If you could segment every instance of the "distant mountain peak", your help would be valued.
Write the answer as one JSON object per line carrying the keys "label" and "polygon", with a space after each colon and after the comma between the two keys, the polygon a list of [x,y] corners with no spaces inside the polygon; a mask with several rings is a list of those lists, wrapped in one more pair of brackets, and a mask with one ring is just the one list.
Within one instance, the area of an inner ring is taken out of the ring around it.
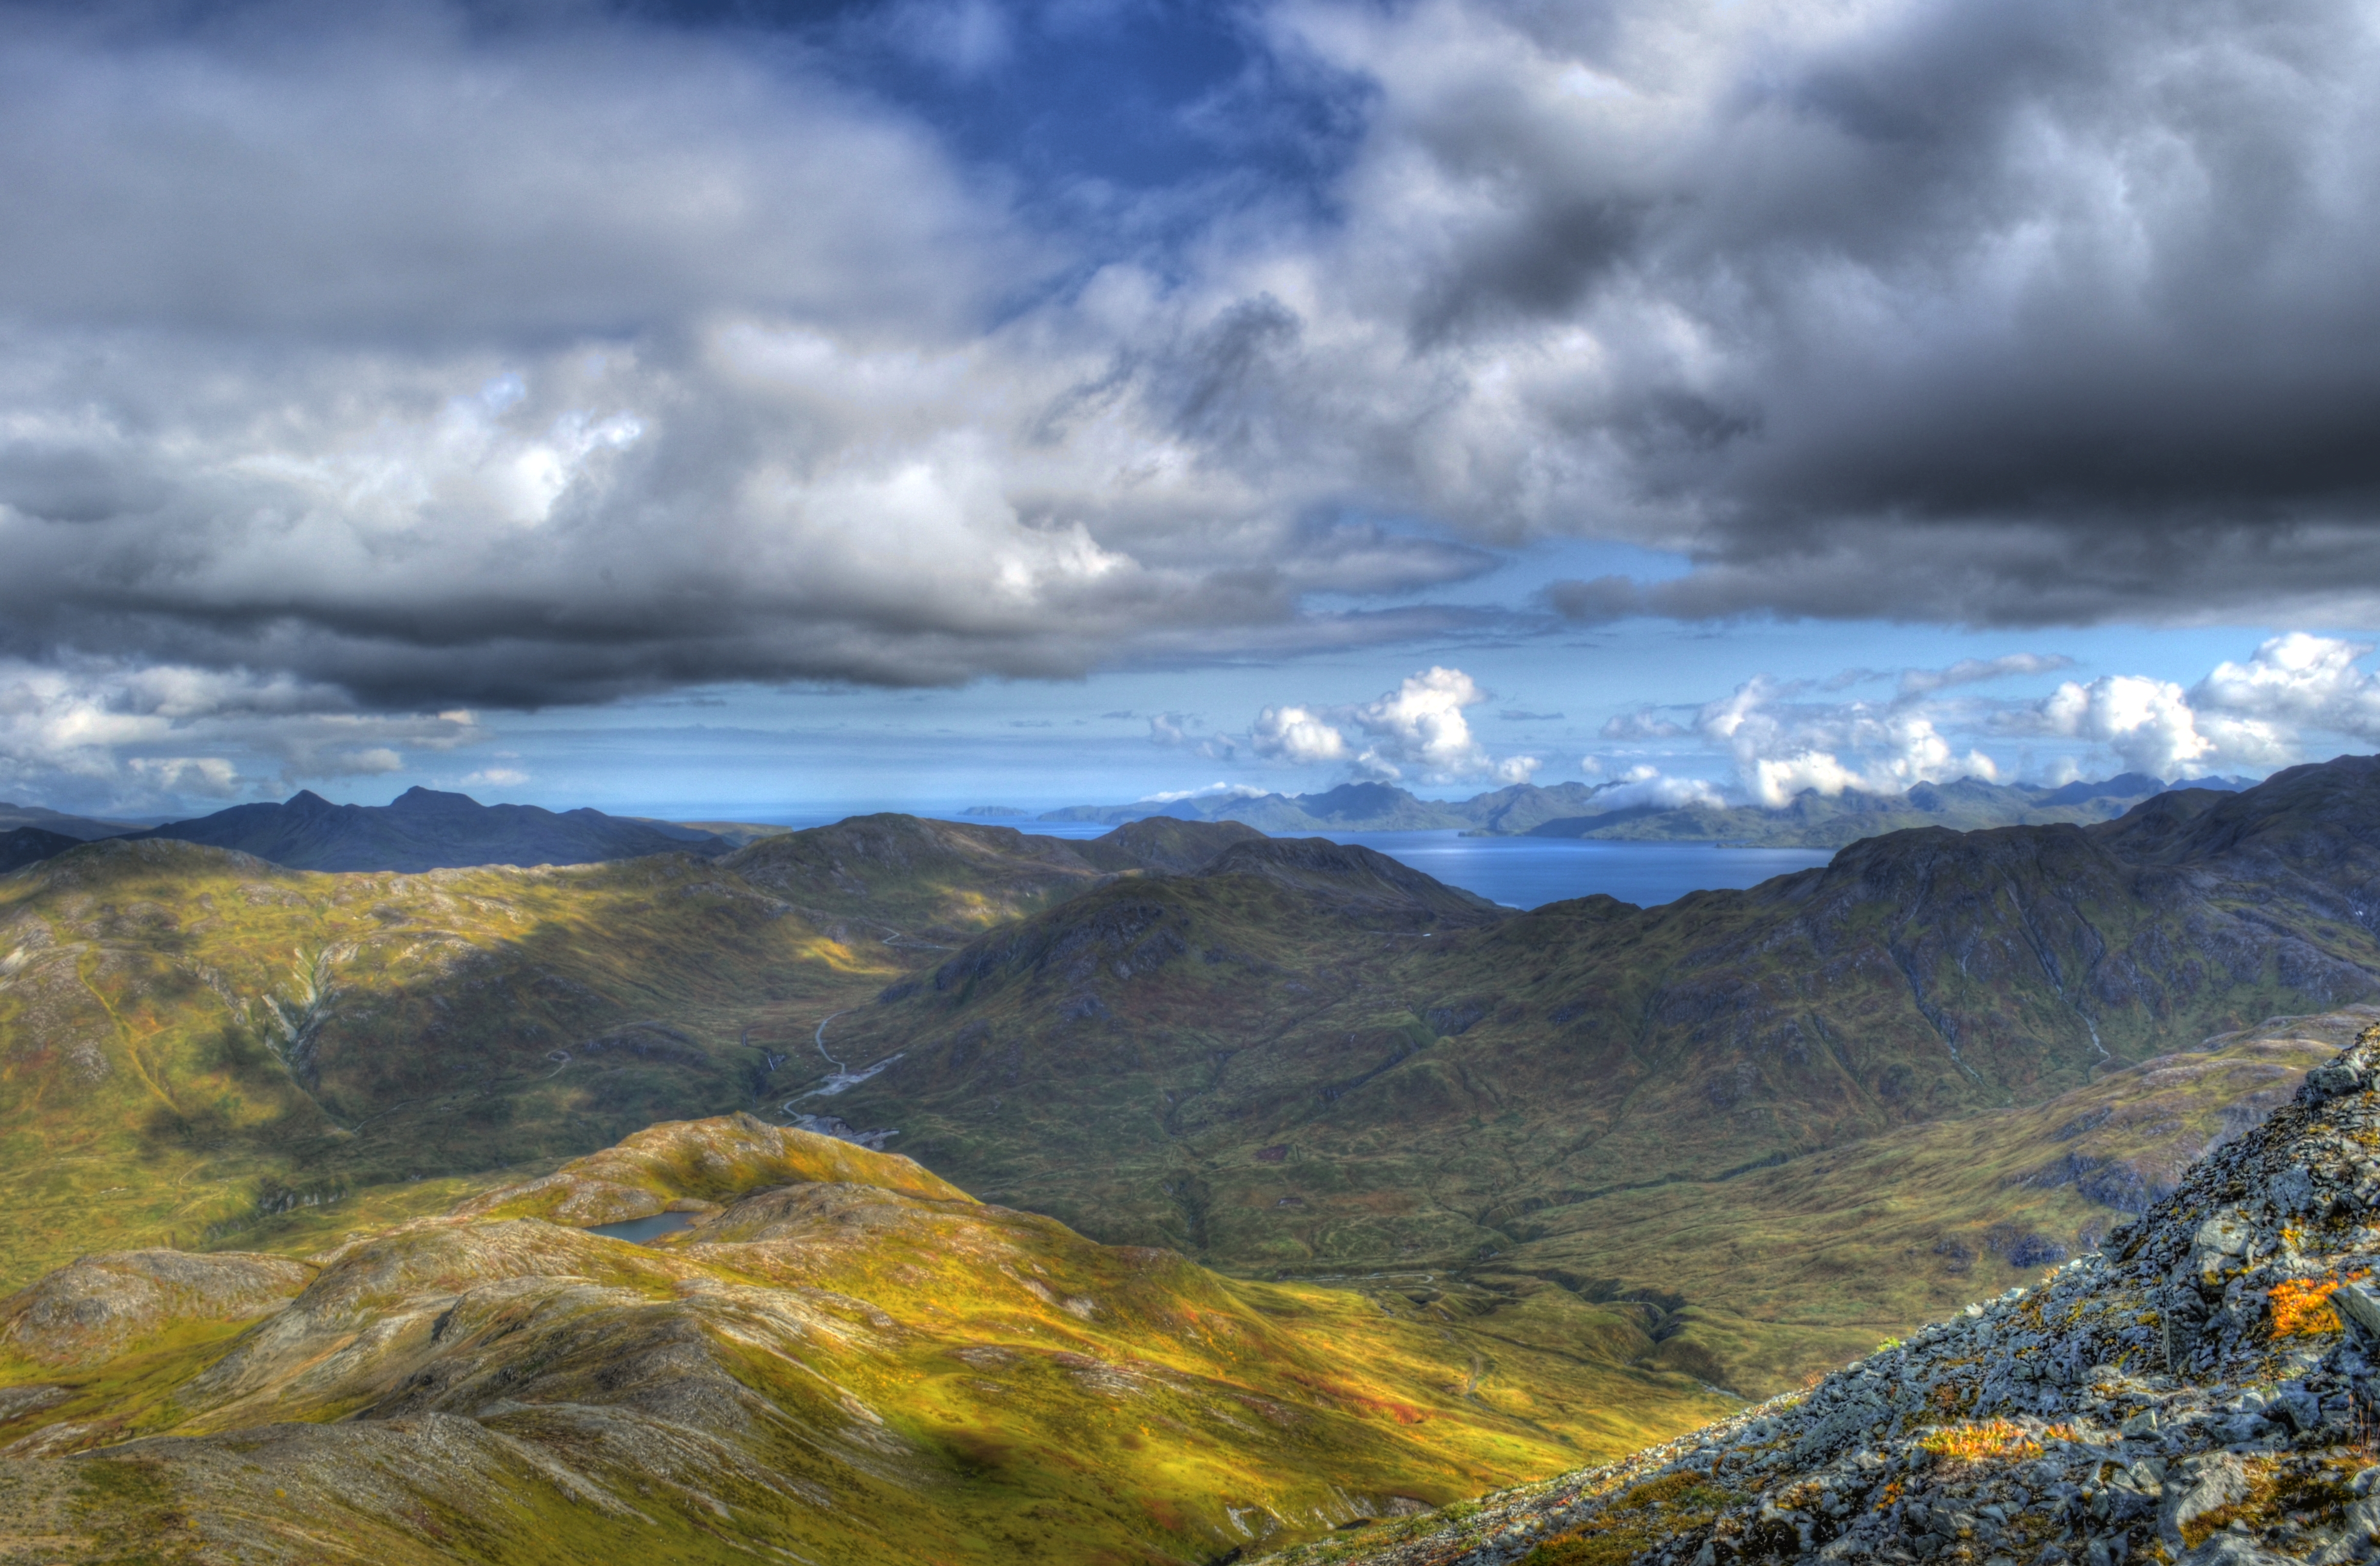
{"label": "distant mountain peak", "polygon": [[467,795],[414,786],[383,807],[334,805],[308,789],[283,803],[246,805],[137,834],[238,850],[291,868],[336,871],[418,871],[488,864],[580,864],[670,852],[719,855],[732,846],[717,835],[674,826],[613,818],[587,807],[560,814],[532,806],[485,806]]}

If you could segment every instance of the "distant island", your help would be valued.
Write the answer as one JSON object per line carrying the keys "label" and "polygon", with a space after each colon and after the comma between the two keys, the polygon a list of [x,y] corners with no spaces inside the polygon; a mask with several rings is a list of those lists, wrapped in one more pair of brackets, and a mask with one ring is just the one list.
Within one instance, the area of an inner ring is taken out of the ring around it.
{"label": "distant island", "polygon": [[584,864],[666,852],[715,856],[729,852],[745,838],[668,822],[616,818],[587,807],[559,813],[527,805],[485,806],[464,795],[415,787],[382,807],[334,804],[307,790],[284,802],[241,805],[207,816],[143,830],[25,807],[0,806],[0,874],[55,856],[88,842],[104,839],[172,840],[237,850],[287,868],[321,871],[419,871],[493,864],[520,866]]}
{"label": "distant island", "polygon": [[1616,784],[1512,785],[1459,801],[1426,800],[1390,783],[1351,783],[1316,794],[1209,796],[1111,806],[1077,806],[1045,813],[1039,820],[1114,824],[1162,815],[1186,819],[1238,821],[1277,837],[1340,832],[1457,830],[1484,834],[1645,842],[1707,842],[1750,847],[1839,848],[1881,833],[1925,826],[1964,831],[2019,825],[2086,824],[2117,819],[2147,798],[2183,788],[2234,793],[2253,783],[2245,778],[2208,777],[2170,783],[2141,772],[2058,786],[1995,783],[1973,779],[1917,785],[1894,795],[1847,790],[1831,796],[1805,790],[1783,807],[1619,804]]}
{"label": "distant island", "polygon": [[[1928,826],[1956,831],[2112,820],[2156,795],[2185,789],[2239,792],[2252,780],[2213,776],[2172,783],[2139,772],[2055,787],[1967,781],[1920,784],[1898,794],[1803,792],[1783,807],[1624,804],[1617,784],[1512,785],[1458,801],[1423,799],[1393,784],[1363,782],[1302,795],[1226,795],[1065,807],[1038,815],[999,804],[968,807],[960,815],[978,821],[1120,824],[1156,819],[1237,823],[1277,837],[1453,830],[1474,834],[1634,842],[1703,842],[1742,847],[1833,849],[1890,832]],[[180,841],[237,850],[294,869],[417,872],[481,865],[583,864],[672,852],[715,857],[789,829],[763,824],[613,817],[588,807],[558,813],[532,806],[481,804],[467,795],[416,787],[384,806],[335,805],[307,790],[283,802],[242,805],[200,818],[154,825],[73,816],[41,807],[0,803],[0,875],[55,856],[89,841],[115,838]]]}

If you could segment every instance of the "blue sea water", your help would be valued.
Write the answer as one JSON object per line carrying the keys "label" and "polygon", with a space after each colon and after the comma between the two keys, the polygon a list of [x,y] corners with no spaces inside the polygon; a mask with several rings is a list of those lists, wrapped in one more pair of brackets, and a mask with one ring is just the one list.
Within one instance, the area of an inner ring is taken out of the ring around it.
{"label": "blue sea water", "polygon": [[[1643,906],[1661,905],[1697,890],[1750,887],[1775,877],[1826,864],[1833,851],[1718,847],[1706,843],[1645,843],[1525,837],[1468,837],[1454,830],[1324,833],[1334,841],[1370,847],[1439,880],[1501,904],[1524,909],[1600,892]],[[1013,827],[1029,833],[1076,840],[1099,837],[1113,828],[1088,822],[1047,822],[1014,818],[968,822]],[[800,830],[845,819],[844,815],[815,814],[798,817],[744,817],[739,819],[773,820]]]}
{"label": "blue sea water", "polygon": [[[1828,863],[1833,851],[1715,847],[1707,843],[1643,843],[1524,837],[1467,837],[1453,829],[1431,831],[1330,833],[1330,840],[1369,847],[1449,884],[1512,906],[1528,908],[1599,892],[1644,906],[1658,906],[1698,890],[1751,887],[1767,880]],[[1004,822],[1032,832],[1075,839],[1096,837],[1111,829],[1088,823]]]}

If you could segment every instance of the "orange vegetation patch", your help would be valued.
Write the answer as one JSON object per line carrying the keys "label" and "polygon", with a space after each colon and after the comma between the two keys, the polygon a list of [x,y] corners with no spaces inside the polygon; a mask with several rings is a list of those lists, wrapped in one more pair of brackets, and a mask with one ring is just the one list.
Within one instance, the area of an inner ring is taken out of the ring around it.
{"label": "orange vegetation patch", "polygon": [[2372,1275],[2368,1269],[2356,1272],[2346,1279],[2288,1280],[2275,1286],[2268,1294],[2273,1337],[2321,1335],[2341,1330],[2341,1324],[2330,1299],[2342,1281],[2365,1280]]}
{"label": "orange vegetation patch", "polygon": [[1968,1462],[1987,1460],[2018,1461],[2040,1455],[2044,1437],[2070,1440],[2075,1439],[2071,1426],[2052,1424],[2037,1435],[2010,1421],[1997,1419],[1945,1427],[1926,1435],[1919,1443],[1924,1449],[1937,1455]]}

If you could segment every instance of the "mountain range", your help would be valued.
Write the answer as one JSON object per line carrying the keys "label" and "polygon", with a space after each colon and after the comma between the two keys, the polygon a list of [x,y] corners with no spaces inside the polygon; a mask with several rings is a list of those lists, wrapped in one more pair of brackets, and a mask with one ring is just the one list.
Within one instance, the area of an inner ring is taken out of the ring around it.
{"label": "mountain range", "polygon": [[[1819,869],[1645,910],[1597,896],[1519,914],[1377,897],[1362,905],[1280,874],[1236,847],[1196,873],[1115,881],[978,937],[832,1026],[840,1058],[882,1068],[835,1093],[836,1111],[854,1123],[903,1127],[902,1147],[977,1192],[1057,1215],[1101,1239],[1164,1243],[1226,1268],[1303,1273],[1412,1264],[1573,1269],[1548,1250],[1648,1187],[1731,1179],[1908,1127],[2055,1098],[2110,1070],[2275,1016],[2380,999],[2380,944],[2366,889],[2380,868],[2380,763],[2347,759],[2286,772],[2246,793],[2167,792],[2101,825],[1900,832],[1859,843]],[[1590,1262],[1616,1288],[1662,1288],[1660,1269],[1618,1275]]]}
{"label": "mountain range", "polygon": [[1582,815],[1591,810],[1597,787],[1570,782],[1548,788],[1522,783],[1457,802],[1420,799],[1404,789],[1380,783],[1354,783],[1312,795],[1222,795],[1113,806],[1076,806],[1043,813],[1038,819],[1051,822],[1090,821],[1112,825],[1161,815],[1185,819],[1239,821],[1273,836],[1328,832],[1457,829],[1520,832],[1547,820]]}
{"label": "mountain range", "polygon": [[179,841],[239,851],[287,868],[330,871],[420,871],[483,865],[573,865],[669,852],[717,855],[736,846],[726,835],[663,821],[610,817],[588,807],[559,813],[524,805],[484,806],[466,795],[414,787],[384,807],[334,805],[307,790],[284,802],[237,806],[209,816],[140,830],[11,807],[5,808],[35,818],[0,839],[0,868],[14,868],[62,852],[78,842],[111,837]]}
{"label": "mountain range", "polygon": [[[1236,822],[1270,835],[1434,830],[1641,841],[1717,841],[1761,846],[1840,847],[1864,836],[1923,826],[1969,830],[1993,826],[2107,819],[2167,786],[2141,773],[2051,788],[1962,782],[1916,786],[1900,795],[1803,793],[1783,808],[1597,807],[1612,784],[1513,785],[1457,802],[1423,800],[1389,783],[1348,783],[1322,793],[1075,807],[1046,813],[1041,820],[1123,823],[1154,818]],[[295,869],[419,872],[490,864],[583,864],[667,852],[722,855],[785,829],[746,823],[612,817],[587,807],[558,813],[528,806],[483,806],[467,795],[416,787],[384,807],[336,806],[306,790],[283,802],[237,806],[206,817],[144,826],[68,815],[41,807],[0,804],[0,872],[50,857],[76,843],[121,836],[173,839],[238,850]],[[964,814],[973,819],[1018,819],[1025,811],[980,806]],[[2175,787],[2238,788],[2245,780],[2206,779]]]}
{"label": "mountain range", "polygon": [[[1286,1566],[1673,1566],[1693,1560],[2155,1560],[2193,1566],[2353,1561],[2380,1539],[2380,1498],[2369,1499],[2369,1374],[2380,1343],[2369,1145],[2380,1133],[2380,1026],[2327,1052],[2099,1250],[2004,1291],[1748,1408],[1660,1364],[1663,1305],[1543,1287],[1497,1317],[1458,1311],[1417,1272],[1347,1289],[1234,1281],[1160,1251],[1097,1246],[1046,1218],[980,1203],[910,1161],[743,1116],[651,1126],[613,1148],[307,1256],[140,1250],[85,1255],[0,1304],[0,1545],[21,1560],[322,1560],[322,1539],[397,1565],[593,1560],[1243,1560],[1253,1548]],[[625,1219],[669,1213],[680,1226],[638,1245],[606,1232]],[[1531,1310],[1546,1350],[1513,1330]]]}
{"label": "mountain range", "polygon": [[[271,1467],[276,1516],[298,1530],[352,1528],[397,1560],[417,1518],[451,1519],[450,1556],[557,1560],[614,1539],[609,1499],[651,1518],[659,1558],[766,1544],[812,1555],[1194,1559],[1297,1540],[1643,1446],[2092,1249],[2122,1220],[2171,1200],[2191,1160],[2240,1139],[2380,1014],[2380,759],[2340,758],[2239,792],[2165,791],[2110,821],[1869,837],[1819,869],[1648,910],[1594,897],[1517,914],[1363,849],[1226,823],[1149,817],[1087,843],[889,814],[759,839],[735,851],[558,866],[317,873],[160,836],[85,843],[0,878],[0,1283],[26,1289],[0,1310],[0,1515],[189,1520]],[[199,1303],[64,1368],[21,1344],[115,1318],[130,1298]],[[703,1220],[645,1263],[570,1231],[671,1209]],[[95,1512],[81,1467],[39,1456],[98,1445],[131,1477]],[[818,1485],[824,1506],[790,1511],[730,1475],[766,1471]],[[945,1261],[1023,1290],[970,1295]],[[809,1457],[752,1431],[825,1431]],[[862,1168],[863,1140],[909,1156]]]}
{"label": "mountain range", "polygon": [[137,832],[148,826],[162,824],[161,819],[145,822],[105,820],[64,813],[43,807],[0,802],[0,835],[28,827],[81,842]]}
{"label": "mountain range", "polygon": [[[18,1266],[89,1245],[83,1187],[47,1185],[54,1147],[116,1148],[159,1171],[103,1204],[132,1237],[229,1237],[306,1217],[276,1203],[426,1201],[501,1167],[583,1152],[657,1119],[753,1110],[894,1145],[980,1196],[1053,1215],[1103,1244],[1164,1244],[1231,1271],[1299,1276],[1389,1267],[1670,1293],[1661,1245],[1594,1248],[1603,1226],[1855,1147],[2082,1090],[2116,1069],[2277,1014],[2324,1013],[2380,996],[2380,953],[2361,913],[2380,804],[2373,760],[2344,758],[2237,794],[2166,793],[2115,823],[1871,838],[1819,870],[1646,910],[1595,897],[1516,915],[1356,847],[1264,837],[1244,825],[1151,818],[1083,844],[992,827],[880,815],[763,839],[717,859],[672,854],[581,868],[310,877],[165,839],[91,844],[0,882],[0,1026],[41,1041],[14,1077]],[[1751,1391],[1835,1347],[1840,1329],[1791,1311],[1747,1326],[1739,1293],[1702,1293],[1672,1340],[1711,1355],[1706,1379]],[[1985,1247],[1947,1229],[1902,1270],[1918,1293],[1960,1287],[1957,1254]],[[2046,1188],[2001,1206],[2058,1215],[2051,1243],[2073,1247],[2091,1219]],[[2069,1184],[2116,1193],[2127,1177],[2082,1171]]]}
{"label": "mountain range", "polygon": [[1241,821],[1271,834],[1437,830],[1629,841],[1706,841],[1767,847],[1840,848],[1865,835],[1930,826],[1966,831],[2002,826],[2093,822],[2113,819],[2140,801],[2173,787],[2237,791],[2252,780],[2212,777],[2168,784],[2146,774],[2126,773],[2109,779],[2060,785],[2001,784],[1969,779],[1915,785],[1897,795],[1846,790],[1833,796],[1805,790],[1783,807],[1621,804],[1622,784],[1512,785],[1459,801],[1424,800],[1393,784],[1349,783],[1318,794],[1207,796],[1120,806],[1080,806],[1045,813],[1040,820],[1117,823],[1159,815],[1192,819]]}

